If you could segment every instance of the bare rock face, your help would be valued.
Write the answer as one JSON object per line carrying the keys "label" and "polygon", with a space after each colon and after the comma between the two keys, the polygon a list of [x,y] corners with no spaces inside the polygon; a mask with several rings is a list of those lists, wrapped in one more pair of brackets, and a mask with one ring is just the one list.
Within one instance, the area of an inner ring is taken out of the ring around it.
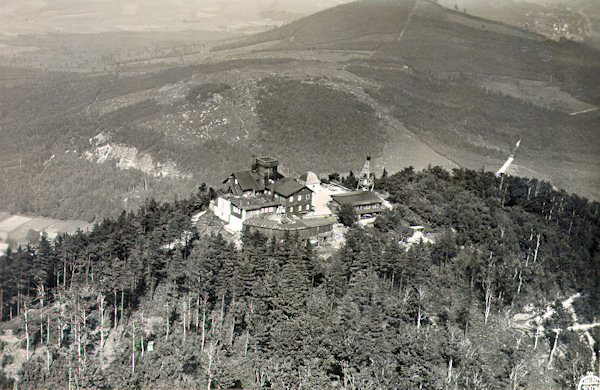
{"label": "bare rock face", "polygon": [[91,149],[85,152],[82,157],[88,160],[99,164],[114,161],[117,167],[121,169],[135,169],[151,175],[157,177],[191,178],[191,175],[180,172],[177,168],[175,163],[171,161],[163,162],[155,162],[151,155],[146,153],[141,152],[134,147],[121,144],[116,144],[110,143],[110,136],[102,132],[90,139]]}

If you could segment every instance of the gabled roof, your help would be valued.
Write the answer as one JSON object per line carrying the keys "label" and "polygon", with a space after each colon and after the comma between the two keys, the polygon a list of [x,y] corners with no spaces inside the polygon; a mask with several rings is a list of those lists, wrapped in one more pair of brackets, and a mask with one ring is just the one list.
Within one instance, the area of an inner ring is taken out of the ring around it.
{"label": "gabled roof", "polygon": [[284,197],[288,197],[296,193],[305,188],[312,192],[309,188],[295,180],[290,178],[283,178],[273,183],[267,184],[267,188],[280,195]]}
{"label": "gabled roof", "polygon": [[240,172],[235,172],[231,175],[237,180],[239,185],[243,191],[259,191],[259,192],[264,190],[264,185],[259,181],[260,179],[256,173],[252,171],[238,171]]}
{"label": "gabled roof", "polygon": [[374,193],[369,191],[353,191],[345,193],[332,195],[331,194],[331,198],[335,201],[340,204],[350,204],[355,206],[378,203],[383,203],[383,200]]}

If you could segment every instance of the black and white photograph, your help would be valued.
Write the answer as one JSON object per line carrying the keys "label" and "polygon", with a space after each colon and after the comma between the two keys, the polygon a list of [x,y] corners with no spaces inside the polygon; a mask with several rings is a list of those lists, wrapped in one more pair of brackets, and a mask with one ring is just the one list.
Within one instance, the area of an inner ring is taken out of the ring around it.
{"label": "black and white photograph", "polygon": [[0,0],[0,390],[35,389],[454,390],[484,389],[600,390],[600,0]]}

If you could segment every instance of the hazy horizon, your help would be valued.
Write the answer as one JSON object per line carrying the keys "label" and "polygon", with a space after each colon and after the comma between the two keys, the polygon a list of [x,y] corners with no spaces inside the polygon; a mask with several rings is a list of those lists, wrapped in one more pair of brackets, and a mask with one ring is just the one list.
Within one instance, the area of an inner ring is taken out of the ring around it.
{"label": "hazy horizon", "polygon": [[[164,1],[148,0],[34,0],[25,2],[18,0],[4,0],[0,6],[0,33],[8,36],[16,34],[42,34],[54,32],[65,33],[91,33],[115,31],[178,31],[193,30],[253,32],[257,30],[274,27],[293,20],[352,0],[201,0],[168,0]],[[567,8],[579,13],[589,13],[592,18],[598,18],[597,6],[590,0],[504,0],[500,1],[480,0],[437,0],[439,4],[449,8],[465,9],[479,16],[495,19],[495,13],[503,13],[502,21],[511,23],[512,18],[517,25],[520,17],[508,15],[503,12],[519,3],[527,3],[546,6],[550,11],[554,8]]]}

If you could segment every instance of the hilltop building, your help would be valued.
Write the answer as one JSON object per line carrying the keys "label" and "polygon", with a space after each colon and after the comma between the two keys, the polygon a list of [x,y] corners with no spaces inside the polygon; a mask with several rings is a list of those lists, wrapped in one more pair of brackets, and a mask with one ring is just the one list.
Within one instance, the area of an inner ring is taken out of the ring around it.
{"label": "hilltop building", "polygon": [[[285,233],[296,234],[303,239],[316,236],[325,238],[327,232],[331,232],[337,220],[334,214],[344,204],[351,204],[360,219],[372,217],[383,211],[385,205],[383,200],[368,188],[364,187],[355,192],[334,183],[323,184],[315,173],[308,171],[301,175],[298,180],[283,176],[278,170],[278,160],[268,157],[254,159],[250,170],[233,172],[224,181],[224,193],[211,203],[211,208],[215,215],[227,224],[224,228],[232,232],[255,230],[268,236],[281,238]],[[365,179],[371,178],[367,158]]]}
{"label": "hilltop building", "polygon": [[308,213],[312,210],[311,200],[313,191],[304,184],[291,178],[287,178],[278,172],[278,160],[268,157],[256,158],[250,170],[235,172],[222,182],[227,188],[227,193],[219,197],[214,205],[213,210],[216,216],[228,223],[228,227],[234,231],[242,231],[244,220],[264,214],[276,214],[282,217],[290,218],[294,216],[299,217]]}

